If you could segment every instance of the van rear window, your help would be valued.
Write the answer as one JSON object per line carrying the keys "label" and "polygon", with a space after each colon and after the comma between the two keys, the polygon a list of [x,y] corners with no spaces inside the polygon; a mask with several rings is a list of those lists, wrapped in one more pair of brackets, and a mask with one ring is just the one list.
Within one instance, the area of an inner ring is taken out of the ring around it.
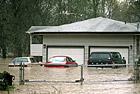
{"label": "van rear window", "polygon": [[17,58],[12,62],[16,63],[27,62],[29,62],[27,58]]}
{"label": "van rear window", "polygon": [[106,60],[111,59],[109,54],[104,53],[106,54],[101,53],[97,54],[99,53],[95,53],[90,55],[92,56],[89,58],[98,59],[102,59]]}

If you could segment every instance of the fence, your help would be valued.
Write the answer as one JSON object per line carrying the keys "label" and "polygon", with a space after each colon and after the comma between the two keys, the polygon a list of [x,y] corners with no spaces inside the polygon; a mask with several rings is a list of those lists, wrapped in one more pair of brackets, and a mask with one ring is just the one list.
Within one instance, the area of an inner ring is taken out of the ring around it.
{"label": "fence", "polygon": [[[135,60],[134,64],[114,64],[102,65],[103,64],[99,65],[88,65],[88,67],[103,67],[101,68],[106,67],[112,67],[113,68],[119,66],[134,66],[134,77],[132,78],[127,79],[123,80],[125,79],[119,80],[111,80],[114,81],[134,81],[135,83],[139,82],[139,77],[140,75],[139,74],[140,70],[139,72],[139,67],[140,63],[139,65],[137,60],[136,62]],[[102,82],[108,82],[106,81],[99,81]]]}
{"label": "fence", "polygon": [[[25,75],[24,71],[25,71],[24,65],[25,67],[24,63],[21,63],[19,70],[21,71],[19,71],[20,73],[19,72],[20,80],[19,78],[20,82],[19,80],[20,83],[18,84],[23,85],[24,85],[25,82],[58,82],[71,83],[75,83],[80,82],[81,84],[82,85],[84,81],[84,77],[83,73],[84,73],[83,69],[83,65],[79,65],[81,68],[81,74],[79,75],[81,75],[79,80],[71,81],[55,81],[41,80],[26,80],[24,79]],[[135,83],[139,82],[139,68],[138,64],[139,66],[138,62],[134,62],[134,64],[115,64],[101,65],[87,65],[90,67],[99,67],[114,66],[134,66],[134,78],[132,79],[122,80],[124,79],[120,80],[111,80],[114,81],[134,81]],[[99,81],[102,82],[108,82],[106,80],[104,81]],[[0,63],[1,64],[6,64],[4,63]]]}
{"label": "fence", "polygon": [[[83,75],[83,65],[79,65],[81,68],[81,76],[79,80],[71,81],[55,81],[41,80],[24,80],[24,75],[25,77],[24,72],[25,68],[23,67],[25,66],[23,62],[22,64],[21,62],[19,70],[20,70],[20,71],[19,75],[20,73],[19,77],[20,75],[20,79],[19,83],[20,85],[24,85],[25,82],[58,82],[71,83],[75,83],[80,82],[82,86],[84,80]],[[44,63],[44,65],[45,65],[45,64]]]}

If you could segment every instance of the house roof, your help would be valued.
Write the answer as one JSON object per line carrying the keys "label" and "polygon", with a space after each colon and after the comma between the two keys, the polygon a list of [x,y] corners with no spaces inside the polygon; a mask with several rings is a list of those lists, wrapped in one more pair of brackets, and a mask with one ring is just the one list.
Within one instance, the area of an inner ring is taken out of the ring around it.
{"label": "house roof", "polygon": [[68,33],[84,33],[82,32],[87,33],[140,33],[140,32],[138,32],[137,28],[137,24],[135,23],[126,23],[125,25],[125,22],[118,21],[106,18],[100,17],[96,18],[94,18],[82,21],[69,24],[62,25],[58,26],[33,26],[26,32],[28,33],[35,34],[44,33],[42,34],[47,33],[65,33],[63,32]]}

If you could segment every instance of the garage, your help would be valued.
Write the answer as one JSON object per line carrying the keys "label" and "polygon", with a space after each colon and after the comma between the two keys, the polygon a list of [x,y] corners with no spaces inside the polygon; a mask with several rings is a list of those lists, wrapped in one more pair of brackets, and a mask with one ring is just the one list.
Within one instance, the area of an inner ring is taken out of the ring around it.
{"label": "garage", "polygon": [[126,60],[126,64],[128,64],[129,63],[128,58],[128,47],[90,47],[90,53],[93,52],[99,51],[103,51],[112,52],[110,51],[114,52],[112,51],[116,52],[120,52],[120,53],[123,58],[124,56]]}
{"label": "garage", "polygon": [[[139,43],[140,38],[139,36],[140,32],[138,32],[137,27],[136,29],[137,24],[124,24],[124,22],[114,20],[106,18],[98,17],[99,18],[94,18],[79,22],[72,23],[70,24],[66,24],[58,26],[32,26],[27,32],[30,36],[30,56],[41,56],[42,58],[42,62],[46,62],[50,57],[60,55],[67,55],[71,57],[76,60],[78,64],[88,64],[86,63],[89,57],[90,52],[97,51],[111,51],[120,52],[123,58],[124,56],[127,64],[133,64],[134,62],[135,57],[139,57],[140,56],[138,48],[140,48]],[[33,44],[35,43],[33,38],[35,38],[32,36],[41,36],[40,44]]]}
{"label": "garage", "polygon": [[48,54],[47,52],[48,58],[49,58],[53,56],[71,56],[69,57],[73,58],[74,61],[75,59],[78,64],[83,64],[84,62],[84,47],[49,47],[47,48],[48,50]]}

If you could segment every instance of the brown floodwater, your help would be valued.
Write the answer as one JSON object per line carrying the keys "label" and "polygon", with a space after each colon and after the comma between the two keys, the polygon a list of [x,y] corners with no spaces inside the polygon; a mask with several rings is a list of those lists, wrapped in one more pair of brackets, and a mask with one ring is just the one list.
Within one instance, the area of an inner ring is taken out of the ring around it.
{"label": "brown floodwater", "polygon": [[[84,67],[84,82],[82,86],[80,83],[72,83],[76,80],[79,80],[81,76],[80,73],[81,73],[81,69],[80,67],[62,68],[56,69],[58,68],[45,68],[42,66],[30,67],[26,67],[25,70],[25,80],[29,79],[30,80],[42,80],[53,81],[51,82],[25,82],[25,84],[23,85],[19,85],[19,68],[17,67],[13,67],[9,68],[8,65],[2,64],[0,64],[0,73],[2,73],[4,71],[8,71],[10,74],[15,76],[15,80],[14,80],[13,84],[15,88],[11,92],[10,90],[10,94],[129,94],[140,94],[140,85],[139,83],[135,83],[131,81],[120,81],[112,82],[112,80],[116,80],[127,79],[132,76],[133,72],[133,68],[132,67],[122,68],[113,69],[109,68],[103,68],[105,69],[97,68],[98,69],[94,68]],[[12,62],[12,59],[3,60],[1,59],[0,63],[7,63]],[[9,94],[5,91],[0,91],[0,94]]]}

